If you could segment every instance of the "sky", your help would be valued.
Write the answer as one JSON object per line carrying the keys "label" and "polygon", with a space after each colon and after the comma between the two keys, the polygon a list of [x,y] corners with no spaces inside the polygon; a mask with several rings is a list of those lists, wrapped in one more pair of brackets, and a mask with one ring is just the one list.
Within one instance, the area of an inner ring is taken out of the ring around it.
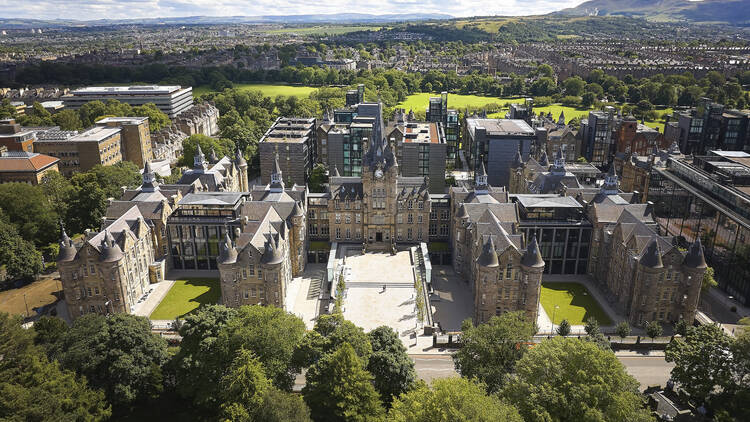
{"label": "sky", "polygon": [[107,18],[112,19],[193,16],[248,16],[352,13],[384,14],[421,13],[443,13],[455,16],[502,15],[529,15],[546,13],[581,4],[583,0],[318,0],[87,0],[0,0],[0,18],[66,19],[87,20]]}

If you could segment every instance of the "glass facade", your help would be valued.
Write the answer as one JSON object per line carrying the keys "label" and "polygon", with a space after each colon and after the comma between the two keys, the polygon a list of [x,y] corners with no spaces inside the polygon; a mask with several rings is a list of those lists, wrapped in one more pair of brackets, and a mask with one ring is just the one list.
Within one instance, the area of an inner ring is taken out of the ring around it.
{"label": "glass facade", "polygon": [[[679,247],[685,248],[699,236],[704,247],[706,260],[714,270],[719,287],[745,305],[750,305],[750,245],[750,225],[744,215],[750,212],[750,204],[738,204],[736,196],[734,205],[725,206],[721,196],[715,197],[708,193],[731,189],[713,182],[698,171],[693,171],[691,180],[681,177],[689,174],[663,169],[655,169],[651,178],[648,198],[655,203],[655,217],[664,235],[676,236]],[[686,164],[672,161],[671,165],[682,166],[682,172],[689,171]]]}
{"label": "glass facade", "polygon": [[575,226],[546,226],[532,225],[527,221],[522,221],[520,229],[528,241],[532,235],[536,235],[545,264],[545,274],[586,274],[589,254],[589,249],[591,234],[591,227]]}

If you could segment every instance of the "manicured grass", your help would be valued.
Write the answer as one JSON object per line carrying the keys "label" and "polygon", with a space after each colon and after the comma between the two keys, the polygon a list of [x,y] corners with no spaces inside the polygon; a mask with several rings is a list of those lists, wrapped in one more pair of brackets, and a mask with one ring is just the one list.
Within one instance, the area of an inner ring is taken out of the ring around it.
{"label": "manicured grass", "polygon": [[177,280],[167,293],[163,300],[152,313],[149,318],[156,320],[170,320],[182,317],[203,305],[218,303],[221,294],[218,280],[214,279],[202,279]]}
{"label": "manicured grass", "polygon": [[331,245],[329,242],[323,241],[310,241],[309,248],[310,251],[321,251],[330,250]]}
{"label": "manicured grass", "polygon": [[[319,88],[306,86],[296,86],[280,84],[273,85],[271,84],[238,84],[234,84],[234,87],[241,90],[259,90],[266,96],[273,98],[281,95],[284,96],[294,96],[306,98],[313,92]],[[202,85],[193,88],[193,96],[195,97],[213,91],[208,85]]]}
{"label": "manicured grass", "polygon": [[[594,317],[602,327],[612,325],[611,320],[602,309],[594,298],[582,284],[576,283],[542,283],[540,303],[551,320],[554,315],[555,320],[554,323],[559,324],[563,319],[567,319],[571,325],[584,325],[586,320],[590,317]],[[559,308],[555,310],[556,304]]]}
{"label": "manicured grass", "polygon": [[59,280],[49,277],[44,278],[19,288],[15,288],[0,292],[0,312],[19,315],[26,315],[27,305],[29,314],[32,316],[36,314],[35,309],[51,304],[57,301],[57,297],[60,285]]}
{"label": "manicured grass", "polygon": [[[481,107],[490,104],[496,104],[503,105],[507,103],[523,102],[523,98],[509,97],[506,98],[469,95],[454,94],[448,93],[448,107],[455,109],[462,109],[466,107]],[[398,104],[398,107],[408,110],[423,111],[428,107],[429,101],[429,97],[434,96],[439,96],[439,93],[418,93],[407,96],[406,100]]]}

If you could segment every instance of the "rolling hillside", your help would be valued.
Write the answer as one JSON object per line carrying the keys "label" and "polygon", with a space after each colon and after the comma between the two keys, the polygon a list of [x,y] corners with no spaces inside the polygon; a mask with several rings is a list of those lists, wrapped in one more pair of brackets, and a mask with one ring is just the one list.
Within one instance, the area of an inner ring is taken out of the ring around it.
{"label": "rolling hillside", "polygon": [[589,0],[574,8],[565,9],[556,13],[568,15],[594,16],[615,15],[641,17],[654,21],[676,22],[685,21],[699,23],[724,23],[743,26],[750,26],[750,0]]}

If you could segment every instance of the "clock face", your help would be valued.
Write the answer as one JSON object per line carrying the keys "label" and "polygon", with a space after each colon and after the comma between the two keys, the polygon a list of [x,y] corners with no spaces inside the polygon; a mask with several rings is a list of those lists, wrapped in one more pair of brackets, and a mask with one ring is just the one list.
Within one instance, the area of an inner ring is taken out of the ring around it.
{"label": "clock face", "polygon": [[382,170],[378,169],[379,170],[376,170],[374,174],[376,178],[380,179],[381,178],[383,177],[383,173]]}

